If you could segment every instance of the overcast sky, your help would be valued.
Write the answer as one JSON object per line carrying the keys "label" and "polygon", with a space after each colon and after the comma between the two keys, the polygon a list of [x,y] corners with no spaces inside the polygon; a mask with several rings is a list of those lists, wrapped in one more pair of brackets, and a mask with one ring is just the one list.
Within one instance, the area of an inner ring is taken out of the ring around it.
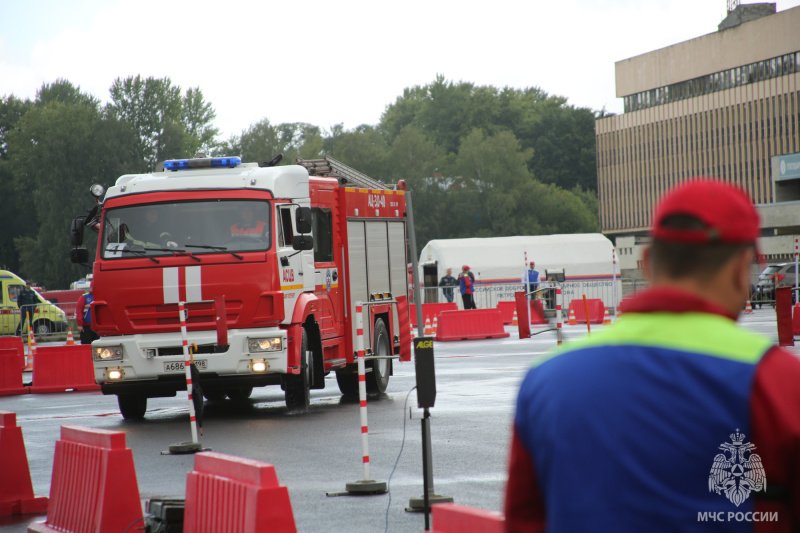
{"label": "overcast sky", "polygon": [[[346,128],[378,123],[383,112],[407,87],[428,84],[440,73],[449,80],[518,88],[537,86],[550,94],[566,96],[573,105],[622,113],[622,101],[615,97],[614,62],[715,31],[726,10],[726,0],[561,0],[544,2],[535,0],[454,1],[440,0],[393,2],[350,0],[329,1],[163,0],[0,0],[0,94],[32,99],[42,84],[64,78],[106,103],[114,78],[133,76],[169,77],[180,88],[198,87],[217,112],[216,124],[225,138],[266,117],[273,123],[306,122],[326,128],[342,122]],[[777,0],[778,12],[799,5],[800,0]]]}

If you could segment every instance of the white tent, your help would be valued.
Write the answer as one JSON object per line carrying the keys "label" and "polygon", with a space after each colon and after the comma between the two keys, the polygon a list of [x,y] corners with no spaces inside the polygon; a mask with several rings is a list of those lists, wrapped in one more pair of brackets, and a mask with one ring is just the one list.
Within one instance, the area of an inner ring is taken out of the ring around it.
{"label": "white tent", "polygon": [[437,266],[440,278],[449,267],[453,269],[454,274],[460,272],[463,265],[469,265],[476,277],[476,281],[487,283],[509,283],[521,280],[526,270],[525,257],[527,252],[528,262],[535,261],[535,268],[543,277],[546,270],[564,269],[566,281],[612,279],[612,243],[604,234],[590,234],[576,234],[432,240],[421,251],[419,261],[420,266]]}
{"label": "white tent", "polygon": [[452,268],[454,277],[461,271],[463,265],[468,265],[475,276],[477,293],[480,289],[489,290],[495,285],[497,294],[488,295],[487,304],[494,305],[496,301],[513,298],[513,290],[521,290],[521,284],[527,269],[525,259],[535,262],[535,268],[543,279],[547,271],[563,270],[565,302],[586,293],[588,297],[602,298],[607,305],[614,305],[615,293],[621,295],[618,264],[616,272],[618,282],[614,288],[613,243],[601,233],[588,234],[575,234],[432,240],[421,251],[419,260],[420,278],[429,287],[436,284],[433,280],[444,276],[447,268]]}

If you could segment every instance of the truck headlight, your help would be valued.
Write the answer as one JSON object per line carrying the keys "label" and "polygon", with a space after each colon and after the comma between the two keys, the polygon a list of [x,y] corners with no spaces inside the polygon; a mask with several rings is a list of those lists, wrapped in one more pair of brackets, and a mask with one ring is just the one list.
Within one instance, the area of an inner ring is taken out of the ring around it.
{"label": "truck headlight", "polygon": [[268,368],[266,361],[261,359],[251,361],[251,369],[253,372],[260,373],[266,372]]}
{"label": "truck headlight", "polygon": [[248,338],[248,344],[249,352],[263,352],[282,351],[282,337],[269,337],[267,338]]}
{"label": "truck headlight", "polygon": [[123,360],[123,349],[121,345],[98,347],[93,348],[94,361],[100,361]]}

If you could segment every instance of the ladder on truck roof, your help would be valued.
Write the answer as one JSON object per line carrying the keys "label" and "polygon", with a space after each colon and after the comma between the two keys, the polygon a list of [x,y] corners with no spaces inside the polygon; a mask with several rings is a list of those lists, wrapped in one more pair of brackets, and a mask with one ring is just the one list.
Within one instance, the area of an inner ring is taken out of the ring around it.
{"label": "ladder on truck roof", "polygon": [[305,167],[311,176],[336,177],[341,185],[352,186],[369,189],[394,189],[394,186],[389,186],[358,171],[338,161],[331,157],[327,156],[322,159],[305,160],[300,158],[295,159],[297,164]]}

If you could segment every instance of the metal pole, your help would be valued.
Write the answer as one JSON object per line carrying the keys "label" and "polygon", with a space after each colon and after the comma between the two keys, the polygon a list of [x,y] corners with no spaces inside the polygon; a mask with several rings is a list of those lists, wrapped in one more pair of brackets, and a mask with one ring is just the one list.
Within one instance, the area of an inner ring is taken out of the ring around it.
{"label": "metal pole", "polygon": [[424,476],[423,483],[423,502],[425,518],[425,532],[430,530],[429,514],[430,512],[430,504],[429,493],[433,494],[433,479],[431,473],[431,469],[432,461],[430,455],[430,416],[428,408],[424,408],[423,418],[421,424],[422,432],[423,460],[423,472]]}
{"label": "metal pole", "polygon": [[[800,284],[800,280],[798,280],[798,253],[799,255],[798,246],[798,238],[796,238],[795,241],[795,290],[797,291],[798,287],[800,287],[799,282]],[[799,302],[800,302],[800,299],[795,300]]]}
{"label": "metal pole", "polygon": [[424,329],[421,292],[418,278],[419,276],[417,251],[412,203],[412,198],[410,193],[407,189],[406,194],[407,227],[408,229],[409,245],[412,262],[412,275],[415,306],[418,328],[418,337],[424,336]]}

